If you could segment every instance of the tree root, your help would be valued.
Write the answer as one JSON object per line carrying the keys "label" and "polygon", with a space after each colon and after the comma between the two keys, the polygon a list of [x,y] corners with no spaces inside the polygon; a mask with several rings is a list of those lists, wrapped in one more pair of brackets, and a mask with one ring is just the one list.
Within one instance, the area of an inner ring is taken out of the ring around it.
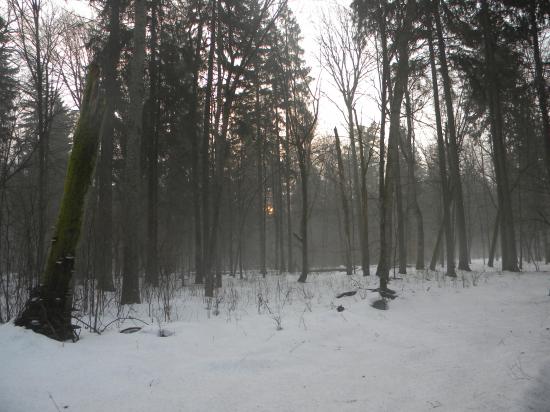
{"label": "tree root", "polygon": [[47,293],[43,286],[39,286],[30,291],[30,296],[25,307],[14,322],[16,326],[21,326],[56,340],[61,341],[71,340],[74,342],[78,340],[75,328],[71,323],[71,314],[72,308],[68,307],[67,303],[71,301],[70,296],[57,297],[51,294]]}

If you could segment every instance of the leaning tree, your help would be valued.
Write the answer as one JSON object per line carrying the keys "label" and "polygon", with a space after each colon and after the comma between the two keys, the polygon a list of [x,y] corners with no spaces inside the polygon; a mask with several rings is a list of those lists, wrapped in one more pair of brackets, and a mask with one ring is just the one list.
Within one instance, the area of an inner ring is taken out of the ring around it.
{"label": "leaning tree", "polygon": [[93,62],[88,69],[85,89],[79,118],[73,139],[73,146],[65,179],[64,192],[46,266],[42,276],[40,285],[32,290],[25,307],[14,322],[18,326],[23,326],[54,339],[62,341],[76,338],[71,323],[72,302],[71,291],[71,281],[74,268],[75,251],[80,234],[86,194],[90,186],[96,158],[102,107],[99,96],[99,66]]}

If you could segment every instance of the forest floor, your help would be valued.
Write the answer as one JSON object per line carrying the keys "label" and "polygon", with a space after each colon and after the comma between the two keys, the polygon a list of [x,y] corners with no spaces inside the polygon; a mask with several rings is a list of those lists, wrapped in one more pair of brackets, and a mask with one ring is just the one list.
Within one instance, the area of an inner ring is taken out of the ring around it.
{"label": "forest floor", "polygon": [[[104,325],[119,316],[139,318],[151,324],[134,334],[121,334],[118,330],[143,323],[133,320],[112,322],[100,336],[84,329],[77,343],[60,343],[7,323],[0,327],[0,412],[97,411],[432,411],[550,411],[550,273],[544,271],[517,273],[484,272],[480,264],[478,270],[450,279],[437,273],[412,273],[390,283],[399,295],[385,311],[371,307],[378,294],[362,289],[353,297],[334,298],[340,292],[376,286],[376,279],[348,278],[342,273],[312,274],[304,286],[296,283],[293,275],[241,280],[226,279],[219,301],[208,309],[198,287],[170,288],[164,294],[124,312],[119,308],[109,308],[100,320]],[[343,305],[345,310],[338,313],[336,306]]]}

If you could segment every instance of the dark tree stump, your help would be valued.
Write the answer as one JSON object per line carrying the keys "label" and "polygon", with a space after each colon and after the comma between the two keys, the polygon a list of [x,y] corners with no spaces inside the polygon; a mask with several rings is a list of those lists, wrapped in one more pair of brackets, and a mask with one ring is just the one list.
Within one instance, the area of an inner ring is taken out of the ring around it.
{"label": "dark tree stump", "polygon": [[60,341],[72,340],[73,342],[79,339],[71,322],[71,304],[72,300],[70,296],[56,297],[47,293],[43,286],[39,286],[30,291],[30,296],[25,307],[15,320],[15,325],[27,328],[53,339]]}

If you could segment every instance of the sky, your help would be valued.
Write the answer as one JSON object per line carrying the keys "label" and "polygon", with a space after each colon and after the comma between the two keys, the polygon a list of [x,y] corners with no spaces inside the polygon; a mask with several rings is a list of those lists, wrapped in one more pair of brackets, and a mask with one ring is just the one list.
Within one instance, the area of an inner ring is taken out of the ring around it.
{"label": "sky", "polygon": [[[338,5],[348,7],[352,0],[288,0],[288,4],[295,15],[301,30],[303,39],[301,45],[305,52],[304,58],[311,69],[311,74],[314,79],[314,84],[318,81],[322,93],[319,105],[319,114],[317,132],[320,136],[328,134],[332,135],[334,127],[338,127],[339,133],[345,140],[346,132],[345,120],[333,102],[340,103],[342,108],[343,103],[338,92],[331,83],[328,73],[323,71],[319,62],[319,48],[317,40],[320,32],[320,23],[323,12],[330,17],[330,10]],[[357,111],[361,123],[368,126],[373,120],[379,121],[379,110],[373,98],[377,91],[369,85],[367,80],[363,87],[364,96],[357,102]],[[88,6],[88,0],[56,0],[61,4],[81,15],[90,16],[90,10]]]}
{"label": "sky", "polygon": [[[331,83],[330,77],[327,72],[323,71],[319,62],[319,48],[317,39],[321,31],[320,22],[323,14],[330,16],[330,12],[336,5],[348,7],[352,0],[288,0],[289,5],[296,17],[301,29],[303,38],[302,45],[305,52],[305,60],[310,67],[312,76],[319,80],[322,94],[319,109],[319,121],[317,129],[318,134],[333,134],[334,126],[338,127],[340,135],[345,136],[346,132],[345,120],[333,102],[339,103],[343,107],[343,102],[338,92]],[[362,86],[363,96],[358,100],[356,108],[360,122],[364,125],[370,124],[372,120],[379,121],[380,113],[374,100],[377,91],[366,80]]]}

